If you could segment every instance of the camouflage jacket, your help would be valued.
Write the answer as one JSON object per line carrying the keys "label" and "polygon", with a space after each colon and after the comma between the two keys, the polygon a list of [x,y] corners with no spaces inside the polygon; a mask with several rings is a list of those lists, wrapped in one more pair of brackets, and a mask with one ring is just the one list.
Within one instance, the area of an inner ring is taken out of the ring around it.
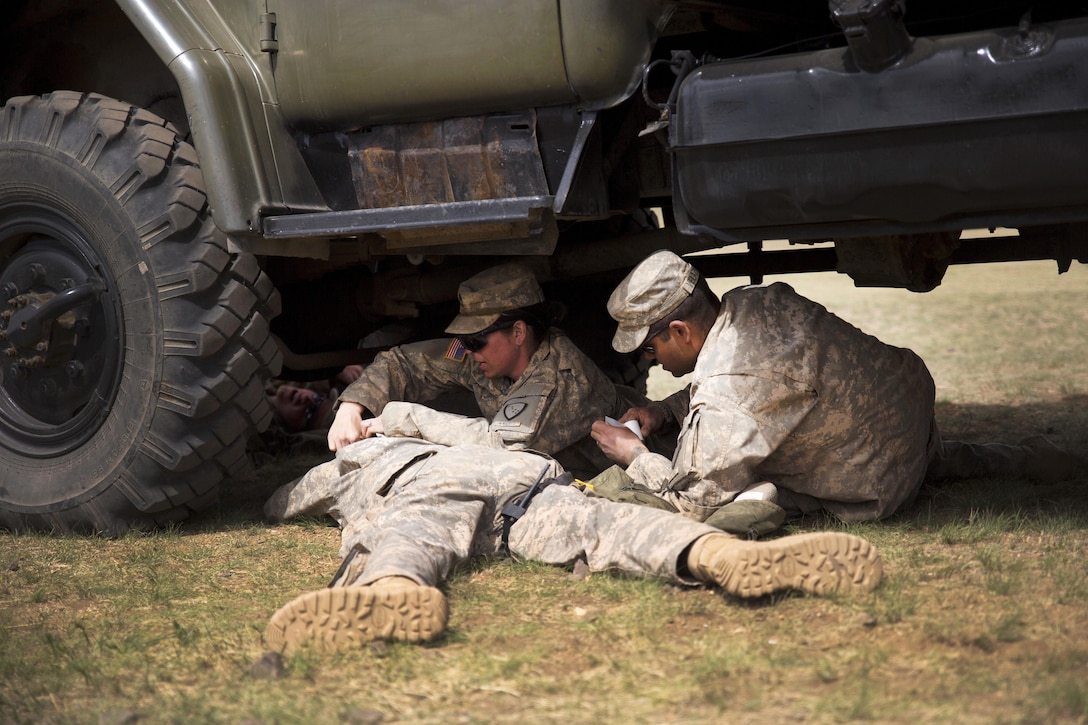
{"label": "camouflage jacket", "polygon": [[[628,475],[699,521],[754,484],[765,481],[778,485],[785,508],[808,510],[822,507],[845,520],[869,520],[885,517],[914,496],[924,477],[933,418],[934,384],[922,360],[910,350],[890,346],[866,334],[779,282],[766,287],[741,287],[723,295],[721,312],[699,355],[687,395],[688,403],[673,461],[648,452],[637,457],[627,469]],[[683,411],[674,399],[668,408]]]}
{"label": "camouflage jacket", "polygon": [[[345,389],[338,400],[357,402],[376,414],[381,413],[387,433],[420,438],[449,445],[472,444],[514,450],[536,450],[553,456],[566,468],[580,477],[590,477],[611,464],[588,436],[593,422],[607,415],[619,416],[633,405],[644,404],[647,400],[631,389],[616,385],[561,332],[554,329],[549,331],[518,381],[488,379],[472,362],[471,355],[454,339],[440,339],[400,346],[378,356],[361,377]],[[395,401],[426,402],[444,393],[460,389],[471,391],[484,419],[467,418],[410,405],[388,406]]]}

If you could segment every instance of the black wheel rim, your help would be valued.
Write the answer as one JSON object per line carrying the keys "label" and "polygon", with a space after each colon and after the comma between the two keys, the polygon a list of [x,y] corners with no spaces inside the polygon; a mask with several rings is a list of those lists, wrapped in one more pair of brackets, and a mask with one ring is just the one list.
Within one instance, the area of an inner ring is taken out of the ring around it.
{"label": "black wheel rim", "polygon": [[26,457],[55,457],[79,448],[98,431],[114,403],[120,383],[124,357],[122,309],[108,268],[93,242],[77,222],[60,211],[42,205],[19,203],[0,207],[0,445]]}

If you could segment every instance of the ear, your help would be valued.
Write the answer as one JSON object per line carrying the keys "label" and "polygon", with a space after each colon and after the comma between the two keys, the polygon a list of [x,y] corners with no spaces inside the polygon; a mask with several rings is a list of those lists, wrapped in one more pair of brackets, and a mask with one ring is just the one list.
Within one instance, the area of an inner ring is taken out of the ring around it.
{"label": "ear", "polygon": [[690,344],[694,332],[690,324],[683,320],[675,320],[669,323],[670,334],[676,337],[678,343],[686,344]]}
{"label": "ear", "polygon": [[527,327],[525,321],[519,320],[514,323],[513,329],[514,337],[514,342],[519,345],[524,343],[527,338]]}

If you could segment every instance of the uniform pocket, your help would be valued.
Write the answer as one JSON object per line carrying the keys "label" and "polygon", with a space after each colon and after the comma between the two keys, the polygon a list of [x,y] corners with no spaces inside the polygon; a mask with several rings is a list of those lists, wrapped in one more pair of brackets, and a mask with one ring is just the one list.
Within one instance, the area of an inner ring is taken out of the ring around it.
{"label": "uniform pocket", "polygon": [[549,391],[542,385],[530,384],[519,388],[516,394],[506,399],[501,406],[489,425],[489,430],[499,435],[506,444],[520,443],[524,444],[532,440],[545,411]]}

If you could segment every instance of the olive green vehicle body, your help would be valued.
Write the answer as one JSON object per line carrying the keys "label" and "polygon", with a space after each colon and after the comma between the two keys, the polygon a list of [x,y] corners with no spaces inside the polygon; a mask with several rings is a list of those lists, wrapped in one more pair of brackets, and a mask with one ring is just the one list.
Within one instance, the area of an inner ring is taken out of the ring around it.
{"label": "olive green vehicle body", "polygon": [[[564,326],[618,380],[636,383],[646,368],[609,350],[604,295],[626,270],[654,249],[725,251],[700,260],[707,274],[760,280],[763,274],[837,269],[861,284],[933,289],[950,263],[1055,258],[1059,271],[1088,258],[1084,232],[1088,216],[1088,21],[1075,1],[978,9],[965,0],[783,1],[662,0],[122,0],[99,2],[7,2],[0,43],[0,353],[0,527],[114,532],[179,520],[215,501],[220,486],[246,468],[245,443],[273,419],[261,387],[272,375],[315,379],[395,343],[437,335],[454,310],[457,283],[488,265],[515,257],[532,266],[551,297],[579,310]],[[959,239],[962,228],[1018,227],[1017,237],[975,244]],[[797,250],[761,252],[761,239],[795,241]]]}
{"label": "olive green vehicle body", "polygon": [[[291,137],[292,130],[348,131],[368,126],[573,103],[588,109],[610,107],[632,94],[652,47],[655,16],[664,13],[659,3],[585,0],[457,3],[223,2],[148,3],[123,0],[118,4],[178,83],[197,147],[205,150],[202,161],[217,227],[230,234],[261,233],[260,219],[273,213],[327,208]],[[390,31],[394,28],[411,29],[409,38]]]}

